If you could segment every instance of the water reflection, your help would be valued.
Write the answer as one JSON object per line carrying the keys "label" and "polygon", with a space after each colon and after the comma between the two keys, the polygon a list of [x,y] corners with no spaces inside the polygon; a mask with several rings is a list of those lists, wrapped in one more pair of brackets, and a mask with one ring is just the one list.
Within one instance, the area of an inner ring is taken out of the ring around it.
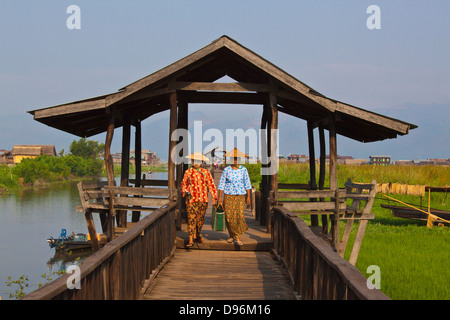
{"label": "water reflection", "polygon": [[[46,240],[50,237],[57,238],[60,234],[62,228],[66,229],[68,234],[75,233],[87,233],[86,221],[83,214],[76,212],[76,207],[80,205],[80,201],[76,182],[64,182],[45,187],[23,190],[6,194],[0,195],[0,295],[2,299],[9,299],[8,291],[14,292],[14,288],[8,288],[5,283],[10,276],[13,281],[24,275],[28,276],[29,284],[27,293],[37,289],[39,283],[45,283],[41,275],[60,271],[64,272],[70,264],[80,264],[91,252],[81,254],[75,253],[71,255],[55,253],[55,250],[50,248]],[[167,179],[167,172],[147,174],[147,178],[154,179]],[[99,214],[93,214],[95,226],[100,226]],[[119,177],[115,183],[119,185]]]}

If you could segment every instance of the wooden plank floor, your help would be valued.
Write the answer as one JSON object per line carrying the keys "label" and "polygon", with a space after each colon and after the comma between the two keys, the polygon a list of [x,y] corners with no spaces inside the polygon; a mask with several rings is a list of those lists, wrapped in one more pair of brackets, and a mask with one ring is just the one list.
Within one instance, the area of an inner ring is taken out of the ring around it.
{"label": "wooden plank floor", "polygon": [[279,261],[274,258],[270,252],[260,251],[230,251],[177,249],[174,256],[158,275],[153,283],[147,290],[143,297],[144,300],[268,300],[291,300],[295,299],[288,274]]}

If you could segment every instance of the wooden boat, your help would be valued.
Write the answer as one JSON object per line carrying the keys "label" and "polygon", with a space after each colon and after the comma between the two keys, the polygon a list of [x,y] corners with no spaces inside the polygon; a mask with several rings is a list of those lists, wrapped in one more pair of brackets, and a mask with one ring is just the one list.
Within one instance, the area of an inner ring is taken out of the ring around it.
{"label": "wooden boat", "polygon": [[[381,204],[381,207],[391,210],[393,216],[403,218],[415,220],[426,221],[428,220],[428,215],[423,212],[410,207],[405,207],[389,205]],[[431,209],[431,214],[435,215],[450,222],[450,211],[439,210],[435,209]],[[426,211],[429,209],[420,206],[421,210]],[[441,222],[446,222],[444,221],[438,221]]]}
{"label": "wooden boat", "polygon": [[50,248],[55,248],[56,251],[63,251],[67,252],[72,251],[87,251],[92,250],[91,242],[87,234],[79,233],[75,234],[75,232],[68,236],[66,234],[66,229],[62,229],[60,236],[56,239],[50,237],[47,241],[49,244]]}

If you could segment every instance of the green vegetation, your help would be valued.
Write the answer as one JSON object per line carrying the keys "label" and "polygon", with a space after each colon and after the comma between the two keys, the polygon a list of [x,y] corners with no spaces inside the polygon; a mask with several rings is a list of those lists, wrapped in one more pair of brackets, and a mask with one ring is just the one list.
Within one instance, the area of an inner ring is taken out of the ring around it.
{"label": "green vegetation", "polygon": [[[372,210],[376,219],[369,221],[356,265],[363,275],[368,277],[367,268],[372,265],[380,266],[381,276],[381,290],[392,299],[413,300],[450,299],[450,291],[448,284],[450,277],[450,270],[448,266],[450,259],[450,230],[449,226],[426,228],[426,222],[417,221],[393,217],[390,210],[382,208],[381,204],[397,204],[377,193]],[[351,178],[353,182],[369,183],[374,179],[379,183],[397,183],[415,185],[442,186],[448,186],[450,179],[450,168],[442,166],[376,166],[366,165],[360,166],[338,165],[338,186],[343,189],[346,179]],[[278,178],[280,183],[309,183],[309,164],[280,164]],[[450,210],[450,196],[446,193],[431,192],[431,208]],[[428,205],[428,194],[424,197],[408,195],[389,194],[391,197],[412,205]],[[261,178],[259,171],[261,165],[246,165],[248,169],[253,185],[258,188]],[[359,223],[354,223],[350,237],[344,257],[348,260],[350,255],[357,229]],[[345,226],[345,222],[341,221],[340,228],[341,236]],[[328,186],[328,170],[326,174],[325,186]],[[301,216],[309,224],[309,216]]]}
{"label": "green vegetation", "polygon": [[76,178],[95,177],[100,175],[103,165],[103,161],[98,159],[98,155],[103,145],[93,141],[87,141],[81,138],[78,142],[74,140],[71,145],[71,150],[72,154],[64,156],[54,157],[44,155],[34,158],[25,158],[20,163],[13,167],[5,165],[0,165],[0,190],[9,190],[24,187],[39,185],[57,181],[67,180]]}

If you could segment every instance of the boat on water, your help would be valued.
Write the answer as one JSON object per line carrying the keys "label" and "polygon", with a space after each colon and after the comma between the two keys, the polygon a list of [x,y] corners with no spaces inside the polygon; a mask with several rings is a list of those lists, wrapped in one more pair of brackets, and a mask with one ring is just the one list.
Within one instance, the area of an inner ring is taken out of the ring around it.
{"label": "boat on water", "polygon": [[[415,209],[410,207],[406,207],[390,205],[381,204],[381,207],[391,210],[393,216],[403,218],[410,219],[414,220],[427,221],[428,215],[424,212]],[[435,209],[430,209],[430,213],[438,217],[447,221],[450,221],[450,211],[439,210]],[[427,211],[427,208],[423,208],[422,210]]]}
{"label": "boat on water", "polygon": [[[62,229],[60,234],[58,238],[51,237],[46,240],[49,244],[50,248],[55,248],[56,251],[62,251],[66,252],[73,251],[87,251],[92,250],[92,247],[90,239],[89,234],[79,233],[73,233],[67,236],[66,229]],[[103,244],[103,235],[98,235],[99,243]]]}

